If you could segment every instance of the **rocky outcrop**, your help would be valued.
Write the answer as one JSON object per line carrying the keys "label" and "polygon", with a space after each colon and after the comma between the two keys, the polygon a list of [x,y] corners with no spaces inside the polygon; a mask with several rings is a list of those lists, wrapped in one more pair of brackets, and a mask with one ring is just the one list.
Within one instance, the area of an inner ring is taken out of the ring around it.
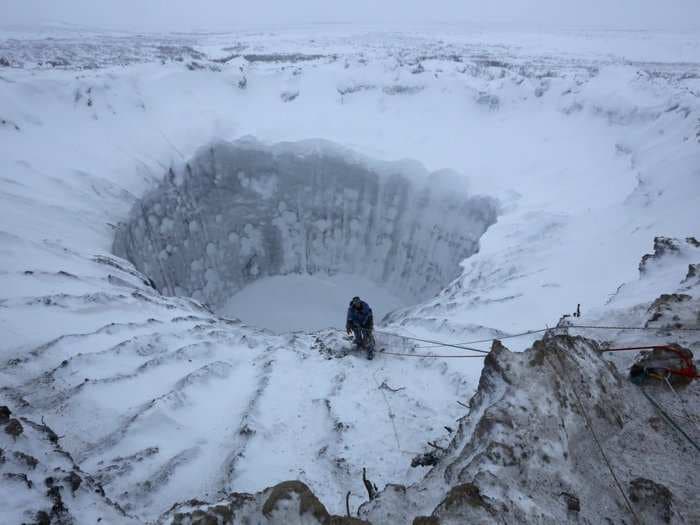
{"label": "rocky outcrop", "polygon": [[655,298],[647,308],[645,326],[664,330],[675,329],[694,329],[700,327],[700,263],[687,263],[688,260],[700,260],[700,243],[693,237],[689,237],[684,240],[663,238],[664,242],[657,242],[659,238],[655,239],[655,253],[659,252],[659,256],[645,256],[653,259],[653,266],[660,269],[668,268],[668,253],[672,254],[674,265],[682,268],[687,264],[687,272],[684,278],[678,282],[675,292],[662,294]]}
{"label": "rocky outcrop", "polygon": [[[640,275],[644,276],[649,270],[658,265],[661,261],[670,257],[685,257],[699,254],[700,243],[695,237],[689,237],[682,239],[660,236],[654,237],[653,253],[644,255],[641,260],[639,266]],[[692,272],[691,268],[688,273]]]}
{"label": "rocky outcrop", "polygon": [[306,484],[299,481],[286,481],[255,494],[247,494],[233,493],[225,499],[214,504],[194,501],[175,506],[158,520],[160,524],[181,525],[222,525],[244,523],[286,524],[293,523],[301,525],[368,525],[368,522],[352,517],[331,515]]}
{"label": "rocky outcrop", "polygon": [[18,437],[22,434],[24,430],[22,425],[19,420],[13,418],[9,420],[4,429],[6,433],[16,439]]}
{"label": "rocky outcrop", "polygon": [[648,270],[649,266],[663,257],[672,254],[679,254],[681,250],[681,245],[682,241],[672,238],[661,236],[654,237],[653,254],[645,254],[642,258],[639,265],[639,270],[640,274],[644,274]]}
{"label": "rocky outcrop", "polygon": [[9,407],[2,405],[4,406],[0,406],[0,425],[8,423],[11,415],[12,413]]}
{"label": "rocky outcrop", "polygon": [[[682,328],[689,324],[695,324],[691,314],[690,319],[681,319],[682,312],[687,311],[686,307],[691,305],[693,301],[693,296],[686,294],[672,293],[674,294],[662,294],[652,303],[648,309],[648,317],[645,327],[661,327]],[[682,317],[689,317],[685,315]]]}
{"label": "rocky outcrop", "polygon": [[671,523],[673,515],[673,497],[671,491],[666,487],[645,478],[636,478],[630,482],[630,499],[645,518],[645,522],[662,523]]}
{"label": "rocky outcrop", "polygon": [[[677,314],[682,310],[697,310],[693,303],[700,298],[700,244],[693,236],[684,239],[665,237],[654,237],[654,252],[643,256],[639,265],[639,279],[621,284],[606,304],[620,309],[620,314],[629,318],[639,313],[629,309],[638,307],[640,311],[645,303],[649,315],[644,319],[635,320],[646,322],[648,327],[660,328],[677,326],[679,320],[668,315],[669,309],[675,309]],[[700,324],[700,317],[683,313],[681,323],[686,325],[691,324]],[[658,296],[660,290],[666,292]]]}
{"label": "rocky outcrop", "polygon": [[700,263],[696,264],[689,264],[686,276],[684,279],[683,284],[692,284],[696,285],[700,284]]}
{"label": "rocky outcrop", "polygon": [[[360,516],[374,523],[533,523],[554,524],[570,522],[593,523],[634,522],[634,513],[646,516],[644,523],[682,523],[699,519],[698,511],[690,505],[695,456],[671,426],[661,424],[651,431],[647,422],[657,414],[635,386],[604,357],[597,343],[581,338],[561,335],[546,337],[524,353],[512,353],[497,342],[486,359],[478,390],[471,401],[469,414],[462,419],[453,441],[425,480],[407,488],[404,494],[380,492],[378,498],[360,507]],[[668,393],[660,389],[653,394],[662,397]],[[665,464],[663,469],[654,468],[658,464]],[[632,512],[626,502],[632,501]]]}

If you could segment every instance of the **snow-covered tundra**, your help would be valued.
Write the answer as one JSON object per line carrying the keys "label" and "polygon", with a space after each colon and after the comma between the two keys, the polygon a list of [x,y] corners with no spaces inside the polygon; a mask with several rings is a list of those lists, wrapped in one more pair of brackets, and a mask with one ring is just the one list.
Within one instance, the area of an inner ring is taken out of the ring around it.
{"label": "snow-covered tundra", "polygon": [[[692,503],[698,452],[626,378],[634,354],[600,352],[607,345],[640,346],[673,343],[698,351],[698,206],[700,202],[700,39],[692,35],[637,33],[465,33],[447,28],[436,32],[381,34],[356,30],[205,35],[134,35],[62,30],[0,32],[0,406],[0,522],[144,523],[149,522],[351,523],[348,512],[372,523],[431,523],[694,522],[700,518]],[[353,351],[341,330],[348,299],[358,293],[377,307],[379,355],[371,363]],[[661,383],[648,389],[694,441],[698,441],[698,387],[696,381],[675,393]],[[581,305],[578,325],[645,327],[641,330],[574,328],[544,331]],[[362,469],[379,494],[368,502]]]}

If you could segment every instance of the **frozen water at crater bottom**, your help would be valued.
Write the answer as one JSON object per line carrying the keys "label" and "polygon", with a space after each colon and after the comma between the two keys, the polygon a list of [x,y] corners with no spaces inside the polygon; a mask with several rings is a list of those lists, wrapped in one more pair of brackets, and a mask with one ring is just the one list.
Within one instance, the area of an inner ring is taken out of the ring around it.
{"label": "frozen water at crater bottom", "polygon": [[375,321],[380,321],[383,316],[395,309],[407,305],[389,291],[378,286],[374,281],[355,274],[340,273],[335,275],[321,274],[291,274],[266,277],[253,282],[232,296],[217,312],[224,316],[237,318],[249,324],[265,328],[277,333],[296,330],[317,330],[333,327],[340,328],[344,327],[347,305],[353,296],[358,295],[368,302],[373,309]]}

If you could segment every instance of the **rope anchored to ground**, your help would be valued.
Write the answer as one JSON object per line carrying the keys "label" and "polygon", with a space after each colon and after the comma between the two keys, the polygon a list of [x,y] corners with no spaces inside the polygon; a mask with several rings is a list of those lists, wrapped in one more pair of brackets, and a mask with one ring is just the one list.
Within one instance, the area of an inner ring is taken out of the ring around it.
{"label": "rope anchored to ground", "polygon": [[[559,328],[600,329],[611,330],[643,330],[666,331],[700,331],[700,328],[672,328],[629,327],[584,325],[566,325],[558,327],[530,330],[515,334],[501,336],[488,339],[475,340],[462,343],[448,343],[441,341],[421,338],[385,331],[374,331],[378,334],[396,337],[406,340],[429,343],[427,346],[418,346],[414,348],[456,348],[476,352],[484,355],[463,355],[449,354],[445,355],[405,353],[382,351],[382,355],[388,355],[405,357],[432,358],[464,358],[483,357],[490,352],[483,349],[475,348],[465,345],[490,342],[522,337],[545,332]],[[653,346],[646,346],[605,349],[606,352],[633,350],[641,350],[665,347],[665,345],[657,345]]]}

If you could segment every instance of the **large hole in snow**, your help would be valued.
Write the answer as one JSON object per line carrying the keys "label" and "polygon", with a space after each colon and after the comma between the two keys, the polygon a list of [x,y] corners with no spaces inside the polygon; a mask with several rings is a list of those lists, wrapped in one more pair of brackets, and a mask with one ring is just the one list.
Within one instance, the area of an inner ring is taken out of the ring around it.
{"label": "large hole in snow", "polygon": [[132,261],[137,268],[152,278],[161,292],[172,295],[187,295],[208,304],[218,313],[279,332],[296,329],[313,329],[343,325],[346,305],[353,295],[363,296],[373,306],[377,320],[393,309],[431,297],[460,273],[460,262],[477,251],[479,238],[496,219],[496,205],[490,198],[467,195],[464,179],[448,171],[429,173],[414,163],[370,161],[325,142],[284,143],[267,148],[249,139],[232,143],[216,143],[201,150],[183,169],[171,170],[157,188],[143,197],[134,207],[128,220],[119,226],[114,243],[115,253]]}

